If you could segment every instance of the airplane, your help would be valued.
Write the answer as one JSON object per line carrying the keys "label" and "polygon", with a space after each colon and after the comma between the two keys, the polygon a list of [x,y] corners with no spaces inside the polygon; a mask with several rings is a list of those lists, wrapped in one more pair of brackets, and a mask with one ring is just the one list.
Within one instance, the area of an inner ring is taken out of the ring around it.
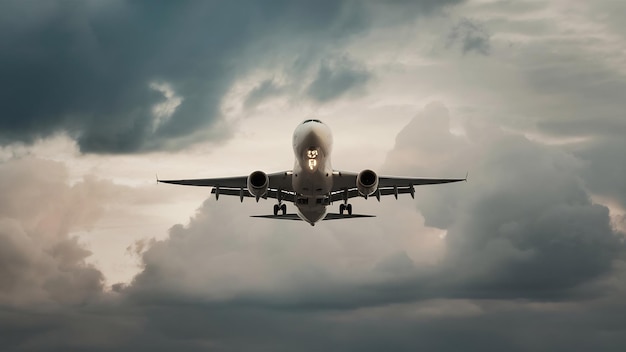
{"label": "airplane", "polygon": [[[414,198],[415,193],[414,186],[460,182],[468,178],[448,179],[410,177],[378,176],[376,172],[366,169],[358,173],[335,170],[331,165],[332,134],[329,127],[318,119],[307,119],[296,127],[292,140],[295,162],[292,170],[267,174],[262,171],[254,171],[249,175],[219,178],[171,180],[161,180],[157,178],[157,182],[179,185],[213,187],[211,193],[215,195],[216,201],[221,196],[238,196],[242,203],[244,198],[266,199],[271,198],[277,201],[273,208],[273,215],[255,215],[251,217],[290,220],[302,220],[314,226],[320,220],[375,217],[371,215],[354,214],[349,199],[357,197],[367,198],[373,195],[379,202],[381,196],[393,195],[397,199],[399,194],[409,194]],[[339,213],[327,213],[327,206],[340,200]],[[298,213],[288,213],[285,202],[294,203]]]}

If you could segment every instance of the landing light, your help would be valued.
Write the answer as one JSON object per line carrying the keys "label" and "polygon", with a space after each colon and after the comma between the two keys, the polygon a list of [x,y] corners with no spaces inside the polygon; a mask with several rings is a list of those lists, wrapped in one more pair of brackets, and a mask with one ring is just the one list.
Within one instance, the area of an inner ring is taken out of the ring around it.
{"label": "landing light", "polygon": [[314,159],[310,159],[309,158],[308,165],[310,169],[310,170],[314,170],[315,169],[317,165],[317,161]]}

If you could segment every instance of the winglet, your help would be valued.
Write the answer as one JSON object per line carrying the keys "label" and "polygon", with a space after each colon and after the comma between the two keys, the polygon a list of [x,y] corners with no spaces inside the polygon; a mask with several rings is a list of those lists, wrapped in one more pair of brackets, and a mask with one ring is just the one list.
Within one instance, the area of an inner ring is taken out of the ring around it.
{"label": "winglet", "polygon": [[159,182],[158,174],[155,174],[156,178],[157,185]]}
{"label": "winglet", "polygon": [[469,173],[467,170],[466,175],[464,179],[465,182],[467,182]]}

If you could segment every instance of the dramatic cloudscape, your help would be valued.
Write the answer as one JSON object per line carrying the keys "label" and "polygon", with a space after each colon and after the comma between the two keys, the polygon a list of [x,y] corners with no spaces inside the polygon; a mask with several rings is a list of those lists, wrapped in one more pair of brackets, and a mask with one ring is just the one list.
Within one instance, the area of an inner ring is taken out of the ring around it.
{"label": "dramatic cloudscape", "polygon": [[[617,1],[498,1],[494,0],[330,1],[8,1],[0,2],[0,351],[172,351],[293,351],[348,350],[369,351],[464,350],[547,351],[625,351],[626,345],[626,44],[625,3]],[[354,172],[370,168],[381,174],[434,177],[462,177],[469,171],[469,182],[416,188],[415,197],[355,199],[355,210],[378,217],[308,224],[249,218],[272,212],[272,200],[214,199],[206,188],[156,185],[155,178],[191,178],[246,175],[255,170],[282,171],[292,168],[291,134],[305,118],[320,118],[334,131],[333,167]]]}

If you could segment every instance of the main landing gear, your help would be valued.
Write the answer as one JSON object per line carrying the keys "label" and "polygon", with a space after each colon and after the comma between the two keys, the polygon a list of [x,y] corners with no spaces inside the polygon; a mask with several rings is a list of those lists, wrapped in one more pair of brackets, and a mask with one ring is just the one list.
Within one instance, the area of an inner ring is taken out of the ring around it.
{"label": "main landing gear", "polygon": [[286,204],[275,204],[273,210],[274,216],[277,216],[280,210],[281,212],[282,210],[282,215],[285,215],[286,213]]}
{"label": "main landing gear", "polygon": [[352,205],[350,204],[340,204],[339,211],[342,216],[344,213],[344,211],[347,211],[348,215],[352,215]]}

